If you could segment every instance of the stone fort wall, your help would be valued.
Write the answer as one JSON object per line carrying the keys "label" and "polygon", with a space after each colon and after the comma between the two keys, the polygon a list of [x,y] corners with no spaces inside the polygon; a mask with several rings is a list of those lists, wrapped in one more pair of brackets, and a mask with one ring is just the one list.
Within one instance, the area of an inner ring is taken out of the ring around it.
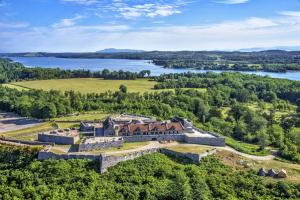
{"label": "stone fort wall", "polygon": [[52,152],[48,151],[51,149],[40,151],[38,157],[39,160],[53,159],[89,159],[97,161],[99,161],[100,171],[102,173],[106,172],[108,168],[116,165],[120,162],[121,162],[134,159],[144,155],[158,152],[162,153],[166,155],[177,157],[186,158],[190,159],[191,161],[195,163],[199,163],[203,157],[210,155],[216,152],[216,149],[212,150],[213,151],[202,153],[204,154],[189,153],[185,153],[177,152],[172,150],[161,148],[152,148],[154,149],[143,150],[126,154],[124,155],[110,155],[102,154],[98,155],[78,154],[56,154]]}
{"label": "stone fort wall", "polygon": [[79,140],[79,136],[73,137],[66,136],[54,135],[42,134],[38,134],[38,141],[54,143],[59,144],[74,144]]}
{"label": "stone fort wall", "polygon": [[185,134],[168,134],[166,135],[145,135],[127,136],[123,137],[123,140],[126,142],[136,142],[151,141],[155,140],[156,141],[173,141],[184,142],[192,144],[208,145],[213,146],[225,146],[225,138],[214,135],[216,137],[191,137]]}
{"label": "stone fort wall", "polygon": [[221,137],[190,137],[187,135],[185,137],[185,142],[191,144],[210,145],[208,146],[225,146],[225,138]]}
{"label": "stone fort wall", "polygon": [[86,143],[80,143],[79,146],[79,150],[80,152],[85,151],[89,151],[93,150],[102,149],[113,147],[114,147],[118,148],[123,146],[123,140],[118,140],[116,141],[111,141],[95,143],[90,143],[84,144]]}

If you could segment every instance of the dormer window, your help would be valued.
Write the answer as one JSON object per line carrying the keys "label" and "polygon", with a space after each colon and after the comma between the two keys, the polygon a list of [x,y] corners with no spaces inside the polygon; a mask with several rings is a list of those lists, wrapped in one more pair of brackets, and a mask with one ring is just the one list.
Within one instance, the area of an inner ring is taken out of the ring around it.
{"label": "dormer window", "polygon": [[138,136],[139,135],[141,134],[141,130],[139,126],[138,128],[136,128],[135,132]]}

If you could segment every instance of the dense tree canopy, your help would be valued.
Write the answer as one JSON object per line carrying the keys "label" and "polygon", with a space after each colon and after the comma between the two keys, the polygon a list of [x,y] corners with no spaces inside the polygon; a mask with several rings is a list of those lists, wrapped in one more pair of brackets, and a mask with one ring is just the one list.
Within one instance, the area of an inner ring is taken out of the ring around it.
{"label": "dense tree canopy", "polygon": [[13,199],[115,199],[126,199],[130,200],[139,199],[168,199],[172,200],[185,199],[205,200],[214,199],[240,199],[268,199],[272,200],[281,199],[296,199],[300,197],[300,187],[296,185],[283,182],[270,182],[256,175],[256,172],[252,171],[246,172],[233,170],[232,168],[224,165],[214,158],[207,158],[202,161],[200,165],[189,164],[189,161],[177,161],[159,153],[144,156],[134,160],[120,163],[116,166],[111,168],[104,174],[99,174],[99,163],[87,160],[55,160],[37,161],[35,158],[35,151],[28,149],[23,150],[0,146],[0,199],[8,200]]}

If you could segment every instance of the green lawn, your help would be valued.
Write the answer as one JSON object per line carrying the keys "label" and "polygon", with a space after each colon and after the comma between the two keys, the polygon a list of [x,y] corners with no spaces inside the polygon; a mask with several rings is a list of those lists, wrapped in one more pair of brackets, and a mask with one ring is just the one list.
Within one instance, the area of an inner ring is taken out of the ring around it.
{"label": "green lawn", "polygon": [[[67,91],[71,90],[82,93],[101,93],[109,90],[111,91],[115,91],[119,90],[119,86],[123,84],[127,86],[128,92],[141,92],[139,93],[150,92],[175,91],[175,89],[169,89],[153,90],[154,86],[157,82],[148,79],[126,80],[106,80],[94,78],[74,78],[72,79],[56,79],[46,80],[26,81],[18,82],[3,84],[4,86],[15,89],[21,90],[36,89],[40,89],[48,91],[50,90],[54,90]],[[206,88],[195,88],[195,90],[202,92],[206,92]],[[190,88],[184,88],[185,91]]]}
{"label": "green lawn", "polygon": [[109,115],[109,114],[101,112],[88,112],[86,113],[81,113],[69,116],[55,118],[52,120],[59,121],[91,121],[102,120]]}
{"label": "green lawn", "polygon": [[99,93],[104,92],[109,90],[114,91],[119,90],[119,86],[122,84],[127,86],[129,92],[140,92],[142,93],[147,91],[150,92],[154,91],[154,85],[157,83],[154,81],[149,81],[148,79],[126,80],[106,80],[94,78],[75,78],[71,79],[59,79],[43,80],[29,81],[17,82],[3,85],[11,88],[22,89],[29,89],[27,88],[36,89],[41,89],[49,91],[51,89],[63,91],[71,90],[83,93],[93,93],[91,92]]}
{"label": "green lawn", "polygon": [[210,150],[212,150],[212,147],[204,146],[194,146],[194,145],[192,146],[188,145],[180,144],[179,145],[167,147],[165,148],[167,149],[183,153],[197,153],[199,154],[204,153]]}
{"label": "green lawn", "polygon": [[96,153],[114,152],[116,151],[129,150],[134,149],[148,145],[150,143],[147,141],[143,141],[145,142],[125,142],[122,147],[118,148],[116,147],[112,147],[104,149],[91,151],[91,152]]}

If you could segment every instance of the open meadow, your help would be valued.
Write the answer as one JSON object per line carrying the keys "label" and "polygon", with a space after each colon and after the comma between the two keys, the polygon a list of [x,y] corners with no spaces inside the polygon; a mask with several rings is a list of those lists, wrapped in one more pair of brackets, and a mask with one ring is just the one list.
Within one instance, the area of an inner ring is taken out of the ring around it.
{"label": "open meadow", "polygon": [[[50,90],[69,91],[71,90],[85,94],[90,93],[102,93],[108,91],[118,91],[121,84],[126,86],[129,92],[141,92],[139,93],[151,92],[174,91],[176,89],[165,89],[155,90],[154,85],[158,82],[147,79],[127,80],[107,80],[95,78],[74,78],[70,79],[59,79],[41,80],[29,81],[15,82],[2,85],[14,89],[23,90],[36,89],[40,89],[48,91]],[[195,88],[193,89],[202,92],[206,92],[206,88]],[[183,89],[188,89],[187,87]]]}
{"label": "open meadow", "polygon": [[156,83],[155,81],[151,81],[147,79],[127,80],[106,80],[94,78],[75,78],[71,79],[55,79],[47,80],[27,81],[17,82],[3,85],[11,88],[22,89],[40,89],[49,91],[50,90],[54,90],[67,91],[71,90],[76,91],[82,93],[101,93],[109,90],[113,91],[117,91],[122,84],[126,86],[129,92],[138,92],[142,93],[148,91],[146,92],[150,92],[154,91],[154,86]]}

